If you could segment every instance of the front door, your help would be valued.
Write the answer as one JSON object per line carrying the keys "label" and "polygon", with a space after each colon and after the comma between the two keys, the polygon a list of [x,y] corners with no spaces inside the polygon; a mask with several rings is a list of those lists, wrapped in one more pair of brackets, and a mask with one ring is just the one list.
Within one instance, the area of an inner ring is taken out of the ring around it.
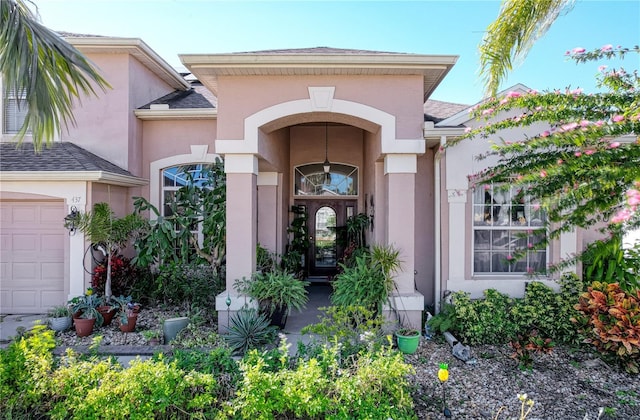
{"label": "front door", "polygon": [[356,214],[357,200],[329,200],[321,199],[319,200],[295,200],[295,204],[306,208],[308,225],[309,245],[306,258],[308,275],[311,279],[330,280],[337,272],[338,264],[343,256],[345,244],[341,239],[347,219]]}

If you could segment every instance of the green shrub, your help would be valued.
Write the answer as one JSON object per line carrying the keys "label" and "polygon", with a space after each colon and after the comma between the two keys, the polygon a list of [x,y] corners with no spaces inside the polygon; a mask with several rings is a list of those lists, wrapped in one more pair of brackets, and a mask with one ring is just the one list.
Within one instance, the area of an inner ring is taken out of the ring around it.
{"label": "green shrub", "polygon": [[319,356],[305,360],[300,360],[296,366],[289,368],[286,353],[286,342],[279,348],[281,369],[271,370],[260,353],[253,351],[240,363],[244,374],[243,384],[227,411],[229,417],[247,419],[251,418],[264,419],[287,418],[322,419],[415,419],[407,375],[412,372],[412,367],[404,362],[401,354],[393,351],[389,345],[372,352],[365,351],[359,354],[352,366],[347,369],[339,367],[339,354],[337,346],[325,346]]}
{"label": "green shrub", "polygon": [[223,278],[217,274],[211,265],[203,264],[181,264],[172,262],[170,263],[161,265],[159,274],[156,279],[156,289],[154,295],[157,299],[167,304],[173,304],[182,306],[187,310],[192,310],[192,308],[213,309],[216,295],[220,293],[224,290],[224,285]]}
{"label": "green shrub", "polygon": [[44,325],[38,325],[21,337],[16,339],[5,349],[0,350],[0,408],[3,418],[37,418],[43,414],[41,403],[46,397],[48,379],[54,367],[51,351],[55,346],[54,334],[52,330],[46,329]]}
{"label": "green shrub", "polygon": [[316,355],[324,346],[334,343],[339,343],[342,360],[346,360],[348,356],[356,354],[364,350],[371,349],[373,345],[378,348],[387,342],[384,330],[385,321],[383,317],[362,306],[331,306],[326,308],[320,308],[324,313],[319,323],[308,325],[302,329],[301,334],[313,334],[319,338],[306,345],[300,343],[298,347],[298,354],[303,357]]}
{"label": "green shrub", "polygon": [[620,235],[615,235],[605,240],[595,241],[588,245],[582,255],[584,277],[589,282],[618,283],[622,290],[632,293],[640,289],[640,244],[636,243],[634,247],[627,249],[622,246],[622,239]]}
{"label": "green shrub", "polygon": [[133,360],[127,369],[121,369],[107,361],[93,361],[73,362],[69,366],[60,368],[54,376],[54,382],[60,386],[52,389],[54,405],[51,411],[51,419],[83,418],[122,419],[176,418],[201,418],[215,411],[215,396],[216,382],[212,375],[204,374],[193,371],[187,373],[177,368],[175,362],[170,363],[150,360],[145,361]]}
{"label": "green shrub", "polygon": [[467,292],[455,292],[452,296],[452,303],[443,305],[442,312],[431,319],[429,326],[439,332],[449,331],[468,344],[504,344],[510,341],[527,341],[532,331],[536,330],[536,339],[544,339],[550,338],[555,342],[578,346],[585,338],[570,320],[578,314],[574,308],[579,296],[585,289],[584,285],[575,274],[564,274],[560,281],[560,292],[556,293],[551,288],[540,282],[532,282],[527,285],[524,298],[518,299],[511,298],[492,289],[484,291],[484,299],[472,300]]}

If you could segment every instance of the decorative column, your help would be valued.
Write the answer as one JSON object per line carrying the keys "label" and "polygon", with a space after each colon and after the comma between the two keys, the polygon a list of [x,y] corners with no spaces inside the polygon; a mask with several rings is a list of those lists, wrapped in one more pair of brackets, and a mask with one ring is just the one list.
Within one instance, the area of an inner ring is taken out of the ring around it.
{"label": "decorative column", "polygon": [[226,290],[216,297],[216,309],[218,313],[218,328],[220,332],[226,331],[228,323],[228,318],[242,308],[249,301],[243,296],[239,296],[233,287],[234,281],[243,277],[250,277],[255,270],[255,261],[257,238],[257,184],[258,162],[257,157],[252,154],[226,154],[225,159],[226,187],[227,191],[226,218]]}
{"label": "decorative column", "polygon": [[257,177],[258,199],[258,217],[257,221],[258,237],[258,244],[272,252],[281,253],[279,237],[278,233],[280,224],[281,206],[278,200],[278,172],[260,172]]}
{"label": "decorative column", "polygon": [[420,329],[422,314],[424,307],[424,296],[415,290],[414,274],[415,266],[415,175],[417,171],[417,154],[386,154],[385,159],[385,172],[387,191],[386,234],[387,244],[391,245],[400,251],[400,258],[402,262],[402,270],[397,273],[395,279],[397,290],[393,297],[392,308],[386,308],[389,317],[400,316],[399,321],[406,326]]}

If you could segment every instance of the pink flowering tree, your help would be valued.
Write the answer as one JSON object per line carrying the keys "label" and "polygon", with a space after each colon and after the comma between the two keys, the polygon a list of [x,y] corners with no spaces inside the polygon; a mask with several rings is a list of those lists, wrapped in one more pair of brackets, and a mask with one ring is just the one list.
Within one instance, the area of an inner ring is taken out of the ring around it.
{"label": "pink flowering tree", "polygon": [[[494,142],[490,151],[477,158],[498,160],[496,164],[470,177],[471,182],[476,184],[503,183],[524,187],[530,196],[540,202],[548,217],[548,224],[540,229],[546,233],[546,239],[535,245],[542,248],[562,233],[577,228],[600,227],[607,237],[619,239],[626,231],[640,226],[640,112],[640,86],[637,69],[629,73],[622,68],[609,69],[605,64],[597,68],[598,83],[603,92],[586,94],[580,88],[521,94],[513,91],[503,97],[491,98],[472,110],[473,117],[488,120],[484,126],[467,131],[466,135],[449,146],[465,139],[479,141],[497,133],[503,137],[511,128],[523,128],[542,123],[547,128],[535,135],[524,139],[501,138],[501,142]],[[566,53],[568,58],[579,63],[588,63],[609,58],[623,58],[631,53],[635,58],[640,51],[637,46],[631,49],[607,45],[593,51],[577,48]],[[514,117],[502,120],[498,114],[507,111],[519,113]],[[579,255],[552,269],[575,263]]]}

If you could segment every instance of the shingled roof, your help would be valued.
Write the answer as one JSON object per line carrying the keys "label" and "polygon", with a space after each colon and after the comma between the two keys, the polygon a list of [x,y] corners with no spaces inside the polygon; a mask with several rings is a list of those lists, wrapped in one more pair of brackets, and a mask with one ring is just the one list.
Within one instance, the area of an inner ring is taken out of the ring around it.
{"label": "shingled roof", "polygon": [[424,109],[425,121],[430,121],[437,123],[469,107],[469,105],[434,100],[428,99],[424,105]]}
{"label": "shingled roof", "polygon": [[0,144],[0,172],[58,172],[62,171],[73,172],[104,172],[123,176],[134,177],[131,173],[96,155],[72,143],[66,142],[55,142],[49,147],[44,146],[40,153],[35,153],[33,143],[25,142],[20,144],[4,142]]}
{"label": "shingled roof", "polygon": [[217,102],[217,98],[198,81],[191,82],[191,89],[184,91],[174,91],[139,108],[140,109],[150,109],[150,105],[163,104],[169,105],[169,109],[173,109],[216,108]]}

